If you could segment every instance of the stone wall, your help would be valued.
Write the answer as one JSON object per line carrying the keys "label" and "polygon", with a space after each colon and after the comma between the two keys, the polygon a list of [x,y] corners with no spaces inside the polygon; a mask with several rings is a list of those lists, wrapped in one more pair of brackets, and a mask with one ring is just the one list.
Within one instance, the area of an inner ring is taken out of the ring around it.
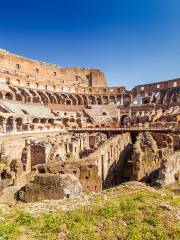
{"label": "stone wall", "polygon": [[28,134],[24,135],[6,136],[0,138],[0,184],[2,187],[6,187],[10,185],[19,185],[24,184],[32,178],[34,174],[32,171],[35,165],[44,164],[48,162],[61,161],[72,161],[78,159],[80,155],[80,152],[89,146],[89,142],[88,133],[77,134],[77,135],[70,133],[65,132],[60,134],[53,132],[55,133],[41,133],[34,135]]}
{"label": "stone wall", "polygon": [[88,156],[81,159],[77,159],[73,161],[62,161],[48,162],[45,164],[41,164],[34,167],[35,174],[43,173],[58,174],[71,174],[76,176],[79,180],[81,184],[84,191],[89,192],[93,191],[97,192],[105,188],[111,187],[121,182],[121,178],[123,174],[126,163],[130,158],[130,152],[132,145],[131,138],[129,133],[124,133],[126,134],[121,134],[113,137],[109,139],[104,143],[96,150]]}
{"label": "stone wall", "polygon": [[90,166],[93,165],[97,166],[98,176],[100,176],[102,183],[102,185],[104,188],[112,186],[118,184],[120,181],[124,165],[128,157],[128,153],[130,150],[132,144],[130,135],[129,133],[125,133],[116,136],[109,139],[104,143],[94,152],[87,157],[82,160],[80,160]]}
{"label": "stone wall", "polygon": [[[166,164],[166,165],[170,164],[170,168],[172,167],[171,160],[171,156],[173,156],[175,150],[180,149],[179,141],[180,137],[178,135],[158,133],[154,133],[144,132],[145,133],[140,133],[137,137],[136,141],[133,148],[133,153],[132,157],[133,163],[133,180],[139,181],[143,181],[149,184],[154,185],[156,184],[156,179],[158,176],[159,171],[164,165],[164,160]],[[173,163],[174,165],[176,161],[173,157]],[[176,168],[173,170],[176,171]],[[176,164],[178,165],[178,161]]]}
{"label": "stone wall", "polygon": [[176,182],[180,183],[180,151],[177,151],[162,161],[158,176],[158,178],[156,182],[156,185],[160,186],[164,186],[168,185],[173,184]]}
{"label": "stone wall", "polygon": [[33,88],[38,88],[46,90],[58,90],[66,84],[66,86],[70,86],[79,87],[77,86],[86,87],[106,87],[107,85],[104,75],[101,71],[97,69],[79,68],[64,68],[54,64],[49,64],[42,62],[29,59],[16,55],[10,53],[6,51],[0,50],[0,70],[1,68],[0,77],[1,81],[7,82],[8,81],[15,85],[19,85],[27,87],[31,86]]}

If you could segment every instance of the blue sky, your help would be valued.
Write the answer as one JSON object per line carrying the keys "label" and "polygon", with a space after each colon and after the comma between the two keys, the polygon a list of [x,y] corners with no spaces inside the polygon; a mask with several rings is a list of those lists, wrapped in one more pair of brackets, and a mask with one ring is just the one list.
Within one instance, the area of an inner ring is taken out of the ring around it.
{"label": "blue sky", "polygon": [[6,49],[14,53],[36,59],[58,64],[62,66],[92,67],[99,68],[103,71],[110,86],[125,86],[130,90],[134,85],[163,80],[173,79],[180,76],[180,0],[53,0],[49,1],[43,0],[33,0],[29,1],[25,0],[10,0],[8,1],[0,0],[0,48]]}

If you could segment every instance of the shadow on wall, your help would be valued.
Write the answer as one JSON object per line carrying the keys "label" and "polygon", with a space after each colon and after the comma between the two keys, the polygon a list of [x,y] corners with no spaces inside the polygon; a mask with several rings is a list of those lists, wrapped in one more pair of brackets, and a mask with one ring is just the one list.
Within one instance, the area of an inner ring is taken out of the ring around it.
{"label": "shadow on wall", "polygon": [[133,173],[133,167],[131,157],[132,159],[133,146],[132,144],[128,144],[120,154],[119,157],[118,161],[114,161],[112,165],[109,168],[108,173],[103,183],[103,189],[105,189],[113,187],[121,183],[126,182],[131,180]]}

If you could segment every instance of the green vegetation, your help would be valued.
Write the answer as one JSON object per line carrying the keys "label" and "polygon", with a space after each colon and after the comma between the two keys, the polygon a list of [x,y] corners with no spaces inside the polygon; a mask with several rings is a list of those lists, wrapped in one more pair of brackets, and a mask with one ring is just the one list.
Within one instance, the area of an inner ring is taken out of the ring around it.
{"label": "green vegetation", "polygon": [[179,200],[172,195],[169,190],[165,190],[163,193],[143,187],[139,188],[125,186],[116,188],[106,191],[101,194],[95,194],[87,196],[89,201],[88,205],[77,209],[65,211],[54,209],[54,212],[47,214],[41,214],[37,216],[31,214],[27,212],[20,211],[15,208],[8,214],[1,214],[0,227],[0,240],[29,239],[43,239],[53,240],[57,239],[78,240],[160,240],[179,240],[180,232],[180,227],[176,215],[179,204]]}

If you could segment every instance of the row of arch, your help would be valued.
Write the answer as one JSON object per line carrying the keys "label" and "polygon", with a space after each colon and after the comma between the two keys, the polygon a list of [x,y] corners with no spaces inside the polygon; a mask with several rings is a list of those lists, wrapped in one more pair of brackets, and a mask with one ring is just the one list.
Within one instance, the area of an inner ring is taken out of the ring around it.
{"label": "row of arch", "polygon": [[22,131],[28,130],[30,129],[34,130],[33,129],[34,124],[39,124],[54,125],[54,119],[52,118],[49,119],[45,118],[32,118],[32,122],[31,120],[28,124],[26,123],[25,125],[22,117],[20,117],[10,116],[6,118],[1,116],[0,117],[0,124],[1,132]]}
{"label": "row of arch", "polygon": [[151,101],[151,103],[155,103],[160,105],[163,104],[180,103],[180,88],[175,88],[177,89],[173,89],[166,91],[155,92],[152,96]]}
{"label": "row of arch", "polygon": [[[113,103],[116,104],[118,103],[122,105],[127,105],[131,103],[131,98],[130,94],[104,95],[85,95],[71,94],[51,92],[39,90],[28,89],[16,87],[9,86],[9,92],[5,91],[0,91],[0,99],[4,99],[11,100],[26,102],[47,104],[49,103],[53,104],[76,105],[97,105]],[[175,88],[167,91],[161,91],[153,93],[151,97],[144,98],[144,100],[142,103],[146,104],[147,103],[163,104],[176,103],[180,102],[180,88]]]}
{"label": "row of arch", "polygon": [[9,86],[10,91],[8,92],[0,91],[0,98],[2,99],[20,101],[25,102],[38,103],[49,104],[47,103],[55,104],[76,105],[97,105],[113,103],[115,104],[120,103],[124,103],[124,102],[128,104],[130,103],[131,99],[130,95],[121,95],[123,94],[115,95],[82,95],[72,94],[60,93],[44,91],[39,90],[27,89],[16,87]]}

